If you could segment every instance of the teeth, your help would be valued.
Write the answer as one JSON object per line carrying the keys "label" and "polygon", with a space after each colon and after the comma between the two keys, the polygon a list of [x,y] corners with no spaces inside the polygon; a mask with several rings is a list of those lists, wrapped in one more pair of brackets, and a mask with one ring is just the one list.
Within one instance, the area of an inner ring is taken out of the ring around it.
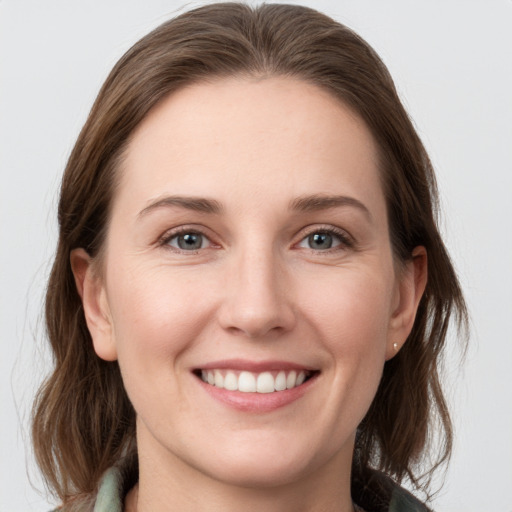
{"label": "teeth", "polygon": [[256,392],[256,380],[253,374],[249,372],[244,371],[240,373],[238,381],[238,390],[242,392]]}
{"label": "teeth", "polygon": [[201,379],[205,382],[216,387],[234,391],[246,392],[269,393],[276,391],[282,391],[299,386],[304,383],[310,372],[304,371],[284,371],[272,372],[268,371],[257,374],[251,372],[245,371],[238,372],[230,370],[201,370]]}
{"label": "teeth", "polygon": [[291,389],[291,388],[295,387],[296,383],[296,373],[295,371],[291,371],[288,375],[286,381],[286,385],[287,389]]}
{"label": "teeth", "polygon": [[225,389],[234,391],[238,389],[238,379],[234,372],[228,371],[224,379],[224,387]]}
{"label": "teeth", "polygon": [[217,370],[215,370],[214,373],[214,383],[216,387],[224,388],[224,378],[221,372]]}
{"label": "teeth", "polygon": [[286,375],[284,371],[280,371],[282,372],[279,372],[275,379],[275,390],[277,391],[281,391],[286,389],[287,388],[286,383]]}
{"label": "teeth", "polygon": [[257,378],[256,385],[256,389],[258,393],[270,393],[274,392],[275,385],[274,378],[271,373],[267,372],[259,374]]}

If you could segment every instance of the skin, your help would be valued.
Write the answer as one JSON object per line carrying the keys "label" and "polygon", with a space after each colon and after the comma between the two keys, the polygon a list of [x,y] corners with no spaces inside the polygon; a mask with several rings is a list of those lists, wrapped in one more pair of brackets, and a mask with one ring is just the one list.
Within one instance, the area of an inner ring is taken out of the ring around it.
{"label": "skin", "polygon": [[[82,249],[74,250],[70,258],[97,355],[106,360],[119,362],[125,386],[136,411],[140,470],[139,485],[127,496],[127,510],[236,511],[351,511],[350,470],[356,429],[371,404],[386,360],[394,356],[409,334],[426,281],[426,252],[420,246],[403,266],[395,263],[390,243],[385,200],[380,182],[376,144],[364,123],[345,106],[316,86],[288,78],[226,79],[186,87],[162,101],[137,128],[122,167],[102,262],[92,261]],[[233,358],[255,361],[285,361],[315,369],[318,373],[304,394],[292,403],[267,412],[242,411],[213,399],[192,371],[214,361]],[[200,212],[178,204],[153,205],[170,196],[214,199],[221,212]],[[289,206],[310,195],[351,198],[335,206],[303,210]],[[204,234],[199,250],[181,250],[173,230],[183,227],[184,231]],[[331,249],[312,247],[309,235],[335,229],[342,235],[333,235]]]}

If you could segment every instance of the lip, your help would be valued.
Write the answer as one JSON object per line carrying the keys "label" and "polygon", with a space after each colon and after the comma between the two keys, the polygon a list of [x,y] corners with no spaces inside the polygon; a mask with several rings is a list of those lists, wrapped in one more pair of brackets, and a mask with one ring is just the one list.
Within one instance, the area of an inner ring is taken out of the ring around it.
{"label": "lip", "polygon": [[250,413],[268,413],[287,406],[302,398],[315,384],[320,374],[318,369],[286,361],[261,361],[257,362],[240,359],[228,359],[209,363],[194,369],[193,374],[199,369],[203,370],[224,369],[229,370],[248,371],[256,373],[281,370],[312,371],[313,375],[302,384],[294,388],[272,393],[251,393],[236,391],[232,391],[214,386],[204,382],[195,373],[194,377],[196,381],[211,398],[235,410]]}
{"label": "lip", "polygon": [[267,371],[275,371],[284,370],[289,371],[293,370],[300,371],[316,371],[319,369],[287,361],[272,360],[260,361],[251,361],[243,359],[227,359],[225,360],[219,360],[195,367],[194,370],[212,370],[216,369],[223,370],[228,370],[247,371],[255,373],[259,373]]}

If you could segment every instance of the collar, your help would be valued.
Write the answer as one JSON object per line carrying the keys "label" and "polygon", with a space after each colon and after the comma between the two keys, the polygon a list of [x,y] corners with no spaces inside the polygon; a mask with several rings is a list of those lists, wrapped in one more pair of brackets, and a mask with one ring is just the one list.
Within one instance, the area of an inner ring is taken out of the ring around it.
{"label": "collar", "polygon": [[[372,470],[367,472],[364,479],[354,480],[352,487],[352,493],[355,505],[364,511],[369,512],[432,512],[427,506],[422,503],[410,493],[395,483],[392,479],[377,471]],[[124,497],[137,481],[138,475],[137,463],[135,457],[130,457],[105,472],[100,482],[94,505],[93,512],[123,512]]]}

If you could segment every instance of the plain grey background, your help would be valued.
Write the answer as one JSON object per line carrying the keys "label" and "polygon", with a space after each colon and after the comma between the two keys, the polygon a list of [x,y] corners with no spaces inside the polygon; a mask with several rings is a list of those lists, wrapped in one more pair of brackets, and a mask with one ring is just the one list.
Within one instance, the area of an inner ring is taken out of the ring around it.
{"label": "plain grey background", "polygon": [[[433,504],[438,512],[512,511],[512,27],[512,2],[508,0],[314,0],[300,3],[318,8],[354,29],[374,46],[390,69],[402,97],[432,157],[438,176],[443,207],[442,228],[464,288],[472,314],[472,333],[465,367],[460,368],[458,351],[453,350],[447,365],[446,382],[456,427],[455,453],[442,491]],[[66,0],[0,0],[0,339],[2,355],[0,359],[0,512],[48,511],[51,503],[31,488],[41,486],[29,446],[28,421],[33,393],[49,366],[41,322],[42,297],[56,238],[56,205],[59,180],[69,152],[99,88],[113,64],[137,39],[184,7],[181,0],[117,0],[77,2]],[[200,5],[195,1],[184,8]]]}

